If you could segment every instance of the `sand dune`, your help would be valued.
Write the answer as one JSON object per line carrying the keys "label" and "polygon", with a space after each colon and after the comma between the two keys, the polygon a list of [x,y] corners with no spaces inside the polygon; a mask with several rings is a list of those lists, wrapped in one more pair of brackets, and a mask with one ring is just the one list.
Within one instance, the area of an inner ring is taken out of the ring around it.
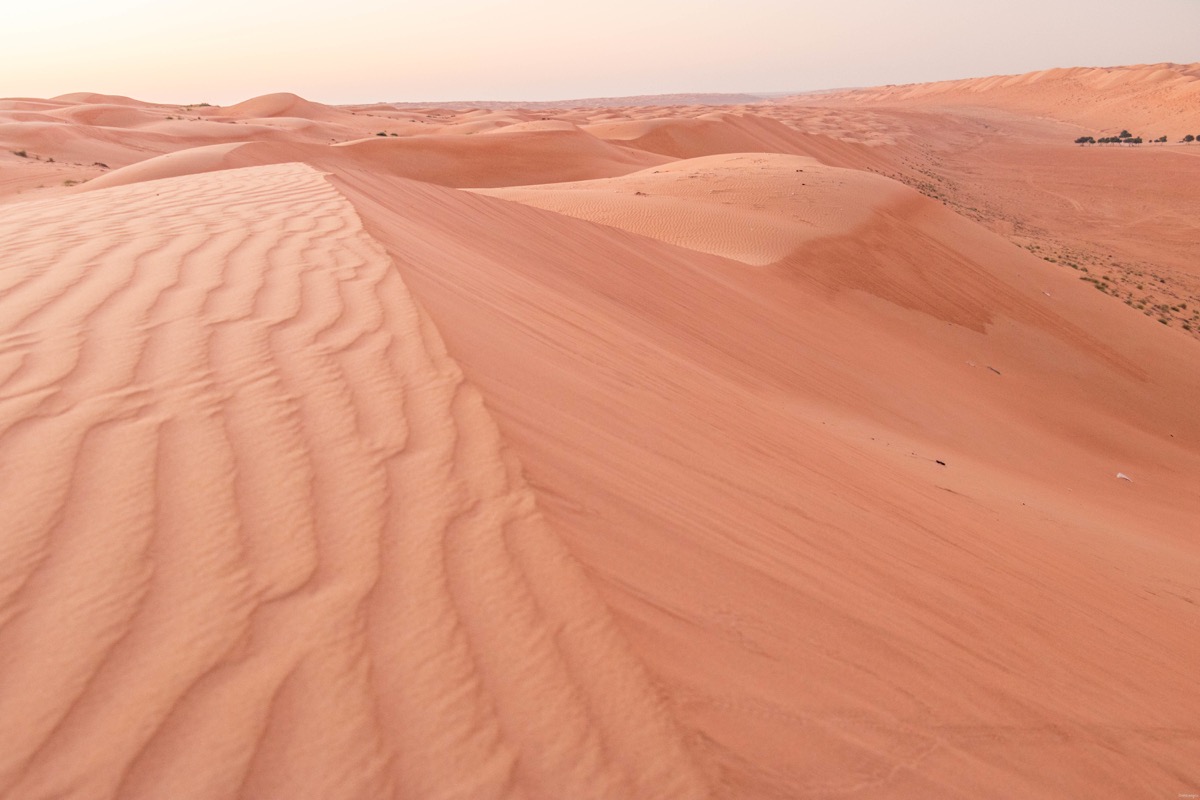
{"label": "sand dune", "polygon": [[154,105],[127,96],[85,92],[63,94],[52,99],[52,101],[63,104],[78,105],[104,104],[144,108]]}
{"label": "sand dune", "polygon": [[[867,225],[766,272],[516,206],[497,206],[414,185],[393,205],[374,200],[397,192],[363,180],[350,193],[495,413],[552,521],[593,574],[647,663],[669,688],[681,722],[702,731],[735,796],[777,797],[883,791],[893,796],[1139,794],[1149,786],[1179,787],[1195,744],[1193,679],[1181,664],[1200,655],[1185,632],[1193,624],[1195,549],[1186,531],[1200,509],[1194,479],[1200,466],[1200,430],[1190,408],[1198,388],[1197,352],[1187,339],[1134,315],[1122,315],[1094,291],[913,194],[876,211]],[[1136,488],[1113,477],[1122,468],[1140,476]]]}
{"label": "sand dune", "polygon": [[372,138],[343,145],[357,163],[370,163],[373,168],[415,179],[455,187],[489,187],[580,180],[618,175],[667,162],[667,158],[604,142],[582,131],[568,130],[543,130],[506,134],[502,131],[464,138],[452,136],[432,136],[395,139]]}
{"label": "sand dune", "polygon": [[586,129],[599,138],[678,158],[688,158],[734,152],[771,152],[803,154],[797,142],[800,137],[795,131],[775,121],[760,117],[723,113],[718,113],[699,118],[661,118],[595,123]]}
{"label": "sand dune", "polygon": [[148,109],[110,103],[90,103],[74,105],[51,113],[48,115],[79,125],[90,125],[121,128],[135,128],[160,121],[163,115]]}
{"label": "sand dune", "polygon": [[688,159],[617,178],[538,186],[483,190],[485,194],[616,227],[663,241],[759,266],[780,261],[812,239],[850,233],[868,218],[876,206],[904,187],[868,173],[825,166],[811,158],[765,154],[746,154]]}
{"label": "sand dune", "polygon": [[0,671],[0,798],[406,798],[1171,797],[1193,791],[1200,749],[1195,521],[1200,518],[1200,282],[1194,261],[1200,216],[1189,147],[1081,148],[1070,144],[1086,109],[1069,98],[1080,86],[1133,121],[1141,108],[1186,117],[1194,66],[1072,71],[728,106],[641,104],[490,108],[374,104],[337,108],[278,93],[224,108],[155,105],[106,94],[0,100]]}
{"label": "sand dune", "polygon": [[297,143],[281,144],[256,142],[239,145],[217,145],[173,153],[114,172],[94,182],[91,189],[229,168],[299,161],[326,169],[357,168],[454,187],[491,187],[569,181],[618,175],[669,162],[667,158],[609,144],[578,130],[543,130],[465,138],[445,135],[360,139],[334,147]]}
{"label": "sand dune", "polygon": [[256,97],[219,110],[221,115],[236,118],[245,119],[291,117],[315,120],[325,120],[343,117],[346,113],[335,108],[312,102],[291,93],[278,93]]}
{"label": "sand dune", "polygon": [[745,153],[775,153],[816,157],[826,164],[862,169],[871,169],[882,166],[884,162],[869,149],[858,143],[803,132],[778,120],[755,114],[718,112],[691,118],[665,117],[598,122],[584,126],[586,130],[601,139],[677,158],[694,158],[709,155]]}
{"label": "sand dune", "polygon": [[[118,189],[60,203],[16,206],[4,221],[2,242],[19,260],[6,264],[2,500],[9,533],[4,539],[2,686],[41,686],[41,692],[2,693],[0,792],[15,799],[86,790],[88,796],[208,796],[377,797],[403,791],[426,796],[701,796],[706,781],[642,671],[617,638],[607,613],[543,519],[515,461],[505,456],[492,419],[379,246],[364,234],[352,209],[319,174],[306,167],[281,165]],[[116,227],[124,236],[106,245],[94,232]]]}
{"label": "sand dune", "polygon": [[1200,65],[1155,64],[1126,67],[1055,69],[1017,75],[876,88],[795,98],[805,104],[841,103],[849,99],[858,104],[914,107],[965,106],[999,107],[1074,123],[1106,135],[1115,135],[1124,127],[1138,130],[1148,138],[1165,134],[1175,141],[1187,133],[1200,133]]}

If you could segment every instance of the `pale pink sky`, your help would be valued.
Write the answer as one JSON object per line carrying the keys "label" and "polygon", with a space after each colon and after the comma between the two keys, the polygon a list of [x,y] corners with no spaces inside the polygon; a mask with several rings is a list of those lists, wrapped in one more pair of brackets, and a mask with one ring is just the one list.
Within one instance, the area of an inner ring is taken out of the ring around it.
{"label": "pale pink sky", "polygon": [[152,101],[229,103],[272,91],[290,91],[324,102],[459,99],[552,99],[680,92],[785,91],[923,81],[1023,72],[1052,67],[1200,61],[1200,0],[1001,0],[987,4],[957,0],[743,0],[705,3],[694,0],[607,0],[586,5],[550,0],[465,0],[440,2],[261,0],[42,0],[6,6],[0,21],[0,96],[49,96],[78,91],[124,94]]}

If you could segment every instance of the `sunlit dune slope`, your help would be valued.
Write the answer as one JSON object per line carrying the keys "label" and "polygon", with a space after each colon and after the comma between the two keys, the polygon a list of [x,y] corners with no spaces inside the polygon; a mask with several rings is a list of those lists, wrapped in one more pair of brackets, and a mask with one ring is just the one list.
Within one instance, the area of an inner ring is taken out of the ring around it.
{"label": "sunlit dune slope", "polygon": [[485,194],[632,231],[655,239],[761,266],[778,261],[812,239],[848,233],[868,218],[875,207],[904,188],[898,184],[868,173],[825,166],[808,157],[765,154],[739,154],[688,159],[617,178],[581,182],[484,190]]}
{"label": "sunlit dune slope", "polygon": [[6,798],[197,797],[706,797],[710,779],[580,570],[551,529],[488,412],[382,248],[365,233],[353,209],[322,175],[302,165],[282,165],[142,184],[69,199],[10,206],[0,224],[5,263],[0,278],[0,517],[0,742],[0,795]]}
{"label": "sunlit dune slope", "polygon": [[899,797],[1136,796],[1155,786],[1182,790],[1197,748],[1194,662],[1197,546],[1189,532],[1199,512],[1200,426],[1192,409],[1200,386],[1200,356],[1191,340],[1121,309],[1086,286],[910,191],[881,204],[852,233],[815,240],[778,264],[761,269],[535,209],[365,175],[339,179],[492,410],[551,521],[596,580],[655,676],[666,685],[680,721],[708,739],[732,797],[828,796],[867,791]]}

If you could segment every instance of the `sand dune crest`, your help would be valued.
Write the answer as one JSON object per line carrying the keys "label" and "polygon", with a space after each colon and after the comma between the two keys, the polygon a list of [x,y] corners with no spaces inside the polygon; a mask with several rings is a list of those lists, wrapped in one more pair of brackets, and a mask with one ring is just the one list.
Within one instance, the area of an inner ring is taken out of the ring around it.
{"label": "sand dune crest", "polygon": [[[546,523],[488,414],[378,245],[366,236],[353,210],[319,173],[301,165],[281,165],[141,184],[54,203],[13,205],[0,230],[7,263],[0,312],[5,320],[0,425],[0,512],[9,523],[0,573],[0,684],[38,690],[0,693],[0,794],[6,797],[526,797],[705,796],[708,781],[603,607]],[[121,234],[104,245],[99,229]]]}

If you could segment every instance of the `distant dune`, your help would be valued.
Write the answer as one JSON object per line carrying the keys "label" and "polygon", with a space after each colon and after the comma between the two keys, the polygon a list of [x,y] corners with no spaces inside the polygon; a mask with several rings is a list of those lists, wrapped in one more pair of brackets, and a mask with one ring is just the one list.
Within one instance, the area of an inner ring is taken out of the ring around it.
{"label": "distant dune", "polygon": [[234,105],[221,108],[220,112],[224,116],[241,119],[248,119],[282,117],[290,117],[314,120],[325,120],[344,116],[346,113],[335,108],[311,102],[291,93],[278,93],[257,97]]}
{"label": "distant dune", "polygon": [[1078,147],[1080,125],[1189,125],[1198,68],[1160,65],[873,89],[756,103],[745,97],[516,107],[324,106],[284,92],[225,107],[160,105],[96,94],[0,100],[0,712],[0,798],[485,798],[1174,797],[1196,791],[1200,579],[1200,265],[1200,144]]}
{"label": "distant dune", "polygon": [[1200,133],[1200,63],[1187,65],[1161,64],[1124,67],[1055,69],[1017,75],[855,90],[795,98],[802,101],[842,103],[849,99],[858,104],[917,107],[968,106],[994,107],[1071,122],[1096,131],[1115,134],[1125,127],[1136,128],[1152,135],[1169,134],[1176,140],[1186,133]]}
{"label": "distant dune", "polygon": [[[671,94],[576,99],[553,101],[441,101],[435,105],[455,109],[560,109],[583,108],[603,109],[625,107],[696,106],[716,106],[739,105],[761,102],[769,95],[738,93],[675,93]],[[398,108],[415,108],[428,107],[431,103],[399,102],[386,105]]]}

